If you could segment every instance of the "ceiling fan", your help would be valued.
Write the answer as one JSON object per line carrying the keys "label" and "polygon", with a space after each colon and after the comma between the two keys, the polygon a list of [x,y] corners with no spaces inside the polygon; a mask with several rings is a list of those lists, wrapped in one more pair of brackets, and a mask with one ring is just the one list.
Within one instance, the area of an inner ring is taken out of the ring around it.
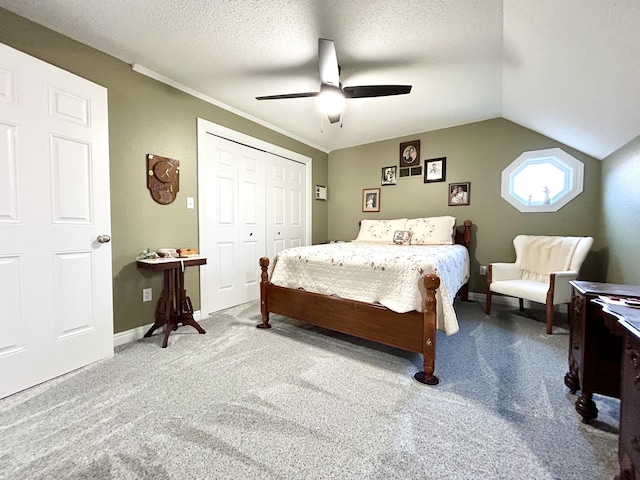
{"label": "ceiling fan", "polygon": [[321,101],[325,101],[325,107],[330,123],[339,122],[344,99],[388,96],[408,94],[411,90],[412,85],[375,85],[342,87],[339,77],[340,71],[334,42],[328,39],[318,38],[318,60],[319,74],[321,83],[319,92],[308,92],[261,96],[255,98],[259,100],[267,100],[312,97],[319,96]]}

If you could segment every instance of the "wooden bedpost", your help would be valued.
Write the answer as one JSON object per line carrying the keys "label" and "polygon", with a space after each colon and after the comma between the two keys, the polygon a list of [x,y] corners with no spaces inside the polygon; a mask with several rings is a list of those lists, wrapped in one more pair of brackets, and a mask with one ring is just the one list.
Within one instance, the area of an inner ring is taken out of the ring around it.
{"label": "wooden bedpost", "polygon": [[424,372],[418,372],[413,376],[419,382],[430,385],[438,385],[439,379],[434,375],[435,365],[436,337],[437,317],[436,290],[440,284],[440,280],[438,276],[434,274],[427,274],[423,279],[426,292],[423,316],[423,336],[422,340],[423,354],[423,364]]}
{"label": "wooden bedpost", "polygon": [[[471,234],[472,220],[465,220],[463,226],[463,231],[456,230],[455,243],[463,245],[469,250],[471,243]],[[469,301],[469,285],[467,281],[461,288],[459,292],[462,301]]]}
{"label": "wooden bedpost", "polygon": [[471,244],[471,231],[472,221],[470,220],[465,220],[464,223],[464,234],[463,232],[464,238],[464,244],[467,249],[469,249]]}
{"label": "wooden bedpost", "polygon": [[259,263],[261,270],[260,294],[261,306],[262,323],[257,325],[256,328],[267,329],[271,328],[271,325],[269,323],[269,313],[267,299],[268,274],[267,270],[269,265],[269,257],[260,257]]}

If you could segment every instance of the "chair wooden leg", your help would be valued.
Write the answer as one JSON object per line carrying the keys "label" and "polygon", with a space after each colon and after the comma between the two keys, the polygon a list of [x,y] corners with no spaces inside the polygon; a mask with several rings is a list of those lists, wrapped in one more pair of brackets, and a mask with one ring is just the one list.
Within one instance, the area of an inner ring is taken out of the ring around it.
{"label": "chair wooden leg", "polygon": [[550,335],[552,334],[553,323],[554,311],[554,302],[553,300],[554,296],[555,278],[555,274],[551,272],[550,277],[550,286],[546,296],[546,333]]}
{"label": "chair wooden leg", "polygon": [[553,324],[554,312],[554,308],[553,304],[546,303],[546,333],[550,335],[552,334]]}
{"label": "chair wooden leg", "polygon": [[490,264],[487,269],[486,288],[486,298],[485,313],[490,316],[491,306],[491,301],[492,293],[490,288],[492,281],[492,265]]}

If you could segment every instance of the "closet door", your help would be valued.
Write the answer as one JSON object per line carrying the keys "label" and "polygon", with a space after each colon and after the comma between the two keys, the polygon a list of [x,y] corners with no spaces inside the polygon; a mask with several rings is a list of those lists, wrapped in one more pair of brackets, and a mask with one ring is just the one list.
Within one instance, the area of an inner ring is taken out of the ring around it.
{"label": "closet door", "polygon": [[265,152],[207,134],[203,157],[199,163],[201,220],[200,253],[208,258],[207,265],[201,267],[201,311],[203,315],[253,300],[258,299],[260,276],[258,260],[265,252],[265,227],[264,188]]}
{"label": "closet door", "polygon": [[268,153],[267,160],[266,193],[267,216],[266,220],[267,226],[266,238],[267,242],[267,255],[271,260],[282,249],[306,245],[306,205],[307,197],[306,174],[306,165]]}
{"label": "closet door", "polygon": [[198,118],[199,252],[207,258],[207,265],[200,267],[200,289],[201,315],[206,316],[213,312],[258,299],[260,276],[259,258],[265,256],[274,257],[276,252],[289,247],[309,244],[311,236],[310,181],[311,159],[296,153]]}

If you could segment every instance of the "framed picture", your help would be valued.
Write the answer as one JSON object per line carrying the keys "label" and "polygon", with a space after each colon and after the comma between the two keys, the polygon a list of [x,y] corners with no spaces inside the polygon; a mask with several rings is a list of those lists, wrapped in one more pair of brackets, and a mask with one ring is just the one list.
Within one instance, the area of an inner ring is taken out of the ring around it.
{"label": "framed picture", "polygon": [[464,183],[453,183],[449,184],[448,196],[448,206],[454,206],[469,205],[470,201],[470,182],[466,182]]}
{"label": "framed picture", "polygon": [[374,188],[372,189],[363,189],[363,197],[362,212],[380,212],[380,188]]}
{"label": "framed picture", "polygon": [[445,181],[446,173],[446,157],[437,158],[428,160],[425,160],[424,177],[424,183],[439,182]]}
{"label": "framed picture", "polygon": [[420,156],[420,140],[415,140],[408,142],[400,143],[400,154],[399,167],[408,167],[419,166],[421,165]]}
{"label": "framed picture", "polygon": [[382,167],[381,184],[382,186],[389,185],[396,185],[397,175],[397,167],[395,166]]}

